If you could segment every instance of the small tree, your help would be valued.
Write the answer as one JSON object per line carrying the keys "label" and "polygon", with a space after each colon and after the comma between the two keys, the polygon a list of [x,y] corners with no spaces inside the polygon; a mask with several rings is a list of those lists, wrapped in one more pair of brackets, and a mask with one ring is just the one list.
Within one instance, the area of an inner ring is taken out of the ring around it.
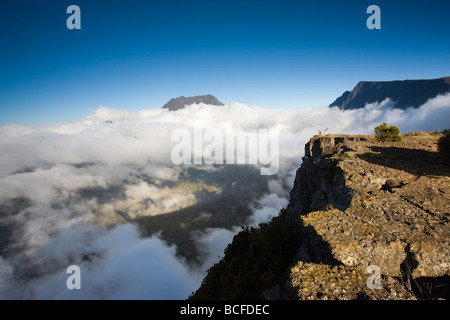
{"label": "small tree", "polygon": [[378,141],[390,141],[397,142],[402,141],[402,137],[403,136],[399,135],[400,131],[396,126],[388,126],[386,122],[383,122],[382,124],[376,127],[375,128],[375,136]]}
{"label": "small tree", "polygon": [[438,139],[437,144],[438,149],[439,153],[443,154],[444,155],[450,156],[450,129],[447,129],[443,131],[443,135]]}

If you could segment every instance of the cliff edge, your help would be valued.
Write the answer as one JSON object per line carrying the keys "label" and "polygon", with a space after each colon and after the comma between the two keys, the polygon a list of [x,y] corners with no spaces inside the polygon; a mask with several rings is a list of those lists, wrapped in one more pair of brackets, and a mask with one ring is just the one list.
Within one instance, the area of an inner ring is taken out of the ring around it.
{"label": "cliff edge", "polygon": [[[302,165],[297,171],[288,206],[273,221],[257,229],[247,228],[236,236],[226,250],[224,258],[210,269],[200,288],[191,298],[208,299],[229,299],[252,298],[279,299],[426,299],[449,298],[450,274],[450,167],[448,159],[437,152],[438,133],[414,132],[403,136],[403,142],[379,142],[371,135],[336,135],[314,136],[306,145]],[[269,251],[277,255],[276,260],[268,255]]]}
{"label": "cliff edge", "polygon": [[[450,167],[447,160],[436,151],[436,141],[439,135],[432,133],[412,133],[404,136],[403,142],[377,142],[372,135],[361,136],[331,135],[312,138],[306,145],[302,166],[298,169],[287,212],[287,221],[294,228],[299,246],[295,259],[299,262],[291,269],[290,284],[295,290],[298,298],[305,299],[324,297],[331,299],[367,297],[388,299],[401,298],[428,298],[437,296],[437,287],[448,290],[448,276],[450,272],[450,231],[448,223],[450,215]],[[376,266],[382,272],[381,289],[368,289],[367,284],[367,270],[368,266]],[[310,274],[314,274],[314,281],[307,281]]]}

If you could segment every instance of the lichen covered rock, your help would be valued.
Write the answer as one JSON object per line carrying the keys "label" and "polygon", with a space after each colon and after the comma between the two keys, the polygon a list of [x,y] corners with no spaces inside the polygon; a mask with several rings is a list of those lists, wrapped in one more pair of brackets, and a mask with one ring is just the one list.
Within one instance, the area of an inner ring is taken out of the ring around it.
{"label": "lichen covered rock", "polygon": [[382,277],[380,280],[380,288],[368,287],[367,283],[372,275],[358,267],[338,266],[333,266],[322,264],[298,262],[290,271],[290,281],[292,298],[297,298],[303,300],[344,300],[367,299],[375,300],[386,299],[392,300],[401,299],[414,299],[413,295],[407,291],[399,281],[391,277]]}
{"label": "lichen covered rock", "polygon": [[[288,209],[287,220],[298,235],[297,240],[299,245],[296,260],[306,263],[318,263],[327,264],[328,272],[335,273],[338,265],[355,270],[364,270],[370,265],[378,265],[384,277],[400,280],[410,288],[414,279],[444,277],[446,282],[450,273],[450,229],[448,223],[450,215],[450,167],[447,160],[436,152],[437,133],[416,133],[411,135],[405,134],[403,142],[378,142],[371,136],[353,136],[339,135],[315,136],[306,146],[302,166],[298,170]],[[295,273],[295,283],[307,288],[299,279],[299,274]],[[298,294],[302,298],[312,298],[307,294]],[[329,297],[348,297],[340,293]],[[384,298],[393,298],[389,294]]]}

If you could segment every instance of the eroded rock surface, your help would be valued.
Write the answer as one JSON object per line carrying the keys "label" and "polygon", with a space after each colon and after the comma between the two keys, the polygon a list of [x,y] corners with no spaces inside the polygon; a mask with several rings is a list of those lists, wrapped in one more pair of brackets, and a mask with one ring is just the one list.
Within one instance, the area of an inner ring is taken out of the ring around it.
{"label": "eroded rock surface", "polygon": [[[379,266],[386,285],[401,282],[407,290],[416,279],[446,277],[450,276],[450,230],[448,222],[450,215],[450,170],[449,161],[436,152],[437,133],[414,133],[404,136],[402,142],[377,142],[372,135],[330,135],[313,137],[306,146],[302,166],[298,170],[288,209],[288,221],[296,232],[299,249],[296,258],[307,269],[318,263],[328,265],[329,269],[325,274],[336,272],[333,268],[340,265],[347,268],[354,268],[358,274],[363,274],[369,265]],[[361,287],[356,286],[352,293],[342,295],[336,288],[327,288],[326,292],[339,292],[327,298],[351,297],[355,298]],[[395,288],[395,295],[378,295],[371,298],[389,298],[408,297],[407,293]],[[312,288],[306,297],[327,297],[322,293],[317,295]],[[299,284],[297,271],[291,278],[291,285]],[[303,285],[299,285],[298,297],[305,298],[302,289]],[[316,283],[321,283],[320,272]]]}

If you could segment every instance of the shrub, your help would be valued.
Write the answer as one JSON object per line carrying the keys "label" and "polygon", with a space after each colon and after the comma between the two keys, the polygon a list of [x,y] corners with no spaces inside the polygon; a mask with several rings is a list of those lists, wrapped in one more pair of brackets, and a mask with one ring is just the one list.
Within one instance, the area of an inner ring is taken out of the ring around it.
{"label": "shrub", "polygon": [[230,300],[252,300],[264,298],[264,291],[274,288],[277,284],[286,282],[286,271],[298,249],[293,234],[285,219],[287,214],[286,210],[282,209],[279,215],[272,218],[270,222],[260,224],[258,228],[246,227],[234,237],[232,243],[228,245],[224,252],[224,257],[209,269],[199,289],[188,298],[191,300],[221,299]]}
{"label": "shrub", "polygon": [[388,126],[386,122],[383,122],[382,124],[376,127],[375,128],[375,136],[378,141],[390,141],[397,142],[402,141],[402,137],[403,136],[399,135],[400,130],[395,126]]}
{"label": "shrub", "polygon": [[328,129],[327,127],[326,129],[322,131],[323,130],[318,130],[318,136],[321,136],[325,134]]}
{"label": "shrub", "polygon": [[450,156],[450,129],[446,129],[445,131],[444,129],[442,136],[438,139],[437,144],[438,149],[439,153],[443,154],[444,155]]}
{"label": "shrub", "polygon": [[336,167],[339,162],[342,161],[342,158],[335,158],[331,159],[328,165],[328,166],[323,167],[319,167],[319,168],[323,173],[324,177],[328,182],[331,185],[333,182],[334,177],[336,173]]}

